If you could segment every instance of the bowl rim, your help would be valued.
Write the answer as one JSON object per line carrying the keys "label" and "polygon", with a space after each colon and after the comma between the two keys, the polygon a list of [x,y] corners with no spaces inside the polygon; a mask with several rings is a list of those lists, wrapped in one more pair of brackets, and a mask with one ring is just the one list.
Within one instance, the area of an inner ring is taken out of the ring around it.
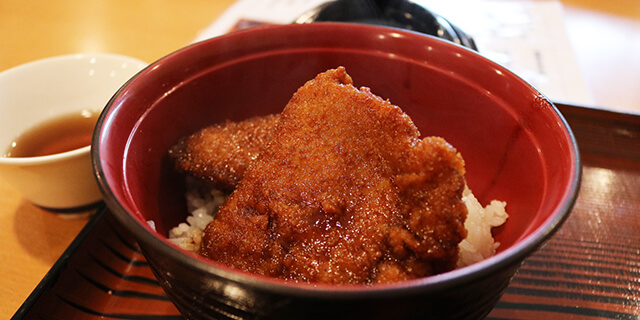
{"label": "bowl rim", "polygon": [[[261,291],[305,297],[343,299],[384,297],[408,295],[418,292],[425,293],[438,291],[446,287],[460,286],[475,279],[480,279],[492,273],[517,266],[524,258],[544,244],[560,227],[568,217],[577,197],[580,186],[582,172],[580,156],[576,139],[568,123],[553,103],[533,86],[504,67],[484,57],[469,49],[448,41],[412,31],[390,27],[337,22],[321,22],[309,24],[296,24],[269,26],[239,31],[200,41],[179,49],[160,58],[136,74],[119,89],[108,102],[99,118],[93,138],[91,155],[94,173],[104,197],[115,217],[133,233],[143,247],[148,244],[160,253],[181,264],[182,267],[217,276]],[[570,175],[570,185],[562,196],[558,207],[529,235],[517,241],[510,247],[492,257],[468,266],[428,277],[387,284],[368,285],[364,284],[350,285],[337,285],[294,282],[255,274],[238,270],[183,250],[163,239],[145,222],[133,217],[117,199],[105,177],[101,161],[100,142],[106,118],[120,94],[146,70],[174,55],[180,54],[194,47],[232,37],[238,37],[293,28],[306,29],[338,29],[342,31],[350,29],[364,29],[368,32],[399,33],[412,37],[425,37],[430,41],[434,41],[460,54],[472,54],[487,62],[493,67],[531,87],[552,108],[549,108],[562,127],[570,147],[569,151],[573,166]]]}
{"label": "bowl rim", "polygon": [[70,61],[83,61],[90,60],[94,58],[104,59],[117,60],[139,64],[147,64],[146,62],[130,56],[112,53],[105,53],[99,52],[93,53],[87,52],[89,53],[72,53],[46,57],[17,65],[4,70],[0,70],[0,74],[9,73],[20,72],[28,68],[32,68],[41,67],[55,63]]}

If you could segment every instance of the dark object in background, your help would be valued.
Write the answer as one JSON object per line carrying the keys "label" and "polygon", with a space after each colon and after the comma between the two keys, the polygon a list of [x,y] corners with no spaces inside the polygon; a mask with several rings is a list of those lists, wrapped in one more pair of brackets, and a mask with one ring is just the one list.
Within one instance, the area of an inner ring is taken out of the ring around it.
{"label": "dark object in background", "polygon": [[434,13],[419,4],[406,0],[339,0],[323,4],[304,14],[294,22],[299,23],[326,22],[331,21],[381,25],[412,30],[445,39],[477,51],[474,40],[464,32],[441,16]]}

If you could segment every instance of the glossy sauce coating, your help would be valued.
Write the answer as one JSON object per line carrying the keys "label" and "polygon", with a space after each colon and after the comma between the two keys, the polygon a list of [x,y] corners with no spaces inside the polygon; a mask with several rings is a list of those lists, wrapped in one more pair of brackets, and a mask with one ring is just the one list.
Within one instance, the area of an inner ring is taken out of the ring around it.
{"label": "glossy sauce coating", "polygon": [[458,253],[457,244],[467,235],[463,225],[467,212],[461,196],[464,185],[464,164],[459,154],[441,138],[419,138],[419,132],[408,116],[397,107],[374,95],[366,88],[356,89],[343,67],[320,74],[298,90],[283,111],[272,139],[245,173],[237,188],[205,230],[201,252],[204,256],[242,270],[296,281],[330,283],[385,283],[426,276],[454,269]]}

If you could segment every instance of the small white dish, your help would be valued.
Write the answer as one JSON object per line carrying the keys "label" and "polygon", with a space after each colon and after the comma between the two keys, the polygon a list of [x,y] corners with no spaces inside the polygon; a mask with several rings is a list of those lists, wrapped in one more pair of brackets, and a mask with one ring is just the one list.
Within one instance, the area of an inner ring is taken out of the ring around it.
{"label": "small white dish", "polygon": [[0,177],[15,188],[28,200],[38,206],[53,212],[69,214],[85,212],[101,202],[102,197],[91,168],[90,144],[76,149],[51,155],[27,157],[8,157],[5,152],[18,136],[32,128],[51,119],[72,113],[79,113],[83,110],[99,114],[114,93],[129,79],[148,64],[140,60],[126,56],[111,54],[74,54],[41,59],[0,72]]}

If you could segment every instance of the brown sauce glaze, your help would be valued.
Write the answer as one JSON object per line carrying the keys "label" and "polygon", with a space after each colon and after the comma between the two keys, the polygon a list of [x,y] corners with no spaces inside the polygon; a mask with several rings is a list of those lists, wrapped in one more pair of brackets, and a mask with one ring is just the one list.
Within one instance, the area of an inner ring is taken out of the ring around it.
{"label": "brown sauce glaze", "polygon": [[418,130],[402,110],[370,92],[367,88],[357,89],[343,67],[320,74],[296,92],[282,113],[273,137],[244,173],[236,189],[206,229],[200,252],[206,257],[245,271],[297,281],[321,283],[386,283],[427,276],[453,269],[457,260],[459,243],[467,234],[463,226],[468,211],[461,199],[465,183],[463,158],[445,140],[435,137],[420,139]]}

